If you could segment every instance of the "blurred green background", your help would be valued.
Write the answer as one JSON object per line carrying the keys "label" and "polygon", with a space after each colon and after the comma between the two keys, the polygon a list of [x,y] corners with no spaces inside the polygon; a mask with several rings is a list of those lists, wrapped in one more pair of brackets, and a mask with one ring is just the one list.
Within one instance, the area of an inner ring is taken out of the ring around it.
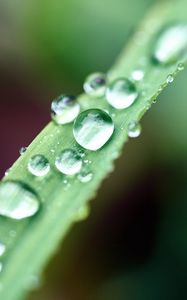
{"label": "blurred green background", "polygon": [[[127,300],[186,299],[187,291],[187,169],[187,101],[186,97],[187,91],[186,83],[187,71],[183,71],[174,83],[163,93],[158,102],[144,118],[142,122],[143,130],[141,137],[136,140],[132,140],[127,144],[123,155],[116,163],[116,171],[104,183],[99,192],[97,199],[91,202],[91,214],[87,220],[74,226],[59,248],[55,257],[46,268],[41,289],[32,293],[28,299],[33,300]],[[157,1],[149,0],[41,0],[0,0],[0,109],[1,113],[0,124],[0,138],[1,142],[0,153],[1,161],[0,170],[1,176],[19,155],[19,147],[28,145],[50,119],[50,100],[62,92],[74,94],[81,92],[84,78],[93,71],[107,71],[110,67],[152,4]]]}

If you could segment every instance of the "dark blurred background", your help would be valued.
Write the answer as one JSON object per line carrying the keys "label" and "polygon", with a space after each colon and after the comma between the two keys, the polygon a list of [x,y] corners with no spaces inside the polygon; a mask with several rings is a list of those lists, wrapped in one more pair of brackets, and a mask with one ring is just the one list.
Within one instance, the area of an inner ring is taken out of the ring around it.
{"label": "dark blurred background", "polygon": [[[99,192],[97,199],[91,202],[91,214],[87,220],[74,226],[60,248],[56,256],[46,269],[41,290],[32,293],[29,300],[163,300],[187,299],[187,198],[187,105],[186,70],[178,76],[174,83],[163,93],[158,102],[144,118],[142,123],[143,129],[141,137],[128,143],[122,157],[116,163],[116,171],[104,183]],[[1,158],[0,171],[1,177],[19,155],[20,146],[27,146],[50,119],[50,100],[62,92],[78,94],[82,89],[82,83],[86,75],[94,71],[107,71],[153,2],[152,0],[41,0],[0,0],[0,122]]]}

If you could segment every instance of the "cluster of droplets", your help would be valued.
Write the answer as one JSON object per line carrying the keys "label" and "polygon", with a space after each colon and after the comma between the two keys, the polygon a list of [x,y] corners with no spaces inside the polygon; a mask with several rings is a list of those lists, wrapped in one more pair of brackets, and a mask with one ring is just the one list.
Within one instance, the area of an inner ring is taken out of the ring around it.
{"label": "cluster of droplets", "polygon": [[[72,133],[75,140],[81,149],[78,150],[70,148],[60,150],[62,151],[56,154],[56,149],[51,149],[51,153],[55,156],[54,166],[58,172],[64,175],[63,180],[64,186],[68,186],[69,179],[76,175],[76,179],[83,183],[87,183],[92,180],[93,174],[88,167],[89,161],[85,156],[85,151],[97,151],[109,143],[115,130],[114,122],[113,120],[117,111],[125,110],[132,106],[137,100],[140,94],[138,84],[144,79],[145,75],[144,71],[138,67],[130,74],[129,78],[123,77],[115,78],[111,81],[104,73],[95,73],[87,77],[83,87],[85,92],[92,98],[104,98],[108,106],[105,110],[96,108],[89,109],[81,112],[81,106],[75,96],[62,95],[52,101],[51,108],[51,115],[54,122],[57,126],[73,123],[73,128]],[[17,181],[4,181],[0,183],[0,215],[11,219],[20,220],[35,215],[38,211],[41,205],[41,201],[35,191],[25,184]],[[187,56],[187,24],[173,24],[161,30],[155,40],[151,55],[151,60],[155,65],[165,66],[185,60]],[[37,178],[43,178],[49,174],[52,167],[45,155],[41,154],[36,154],[28,159],[27,169],[30,174]],[[127,133],[130,138],[135,138],[139,136],[141,132],[141,127],[138,120],[132,120],[127,123]],[[4,254],[6,247],[0,242],[0,257]],[[169,74],[165,83],[171,83],[174,79],[173,75]],[[25,155],[27,148],[23,146],[20,150],[20,155]],[[180,71],[184,69],[184,65],[180,62],[176,70]],[[148,102],[147,109],[151,106]]]}

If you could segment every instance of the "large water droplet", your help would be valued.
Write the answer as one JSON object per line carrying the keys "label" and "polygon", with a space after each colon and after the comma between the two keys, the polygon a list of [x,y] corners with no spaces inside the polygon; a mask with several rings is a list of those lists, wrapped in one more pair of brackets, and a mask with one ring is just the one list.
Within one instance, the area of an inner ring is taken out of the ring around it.
{"label": "large water droplet", "polygon": [[0,256],[1,256],[5,253],[6,249],[5,243],[4,245],[1,241],[0,243]]}
{"label": "large water droplet", "polygon": [[84,91],[88,94],[95,97],[100,97],[104,95],[105,94],[106,84],[106,76],[102,73],[95,73],[90,75],[86,78],[83,88],[84,86]]}
{"label": "large water droplet", "polygon": [[60,125],[69,123],[73,122],[75,118],[76,118],[80,111],[80,106],[75,97],[73,96],[62,95],[53,101],[51,105],[52,117],[55,122]]}
{"label": "large water droplet", "polygon": [[163,64],[169,64],[177,62],[179,60],[183,59],[187,57],[187,24],[173,24],[161,30],[156,38],[153,51],[153,59],[156,63]]}
{"label": "large water droplet", "polygon": [[141,133],[141,126],[138,122],[134,121],[133,121],[129,123],[128,128],[128,136],[132,138],[134,138],[138,137]]}
{"label": "large water droplet", "polygon": [[128,79],[124,78],[120,78],[118,79],[117,79],[111,83],[110,84],[107,89],[106,94],[107,101],[108,101],[110,105],[117,109],[123,109],[127,108],[132,105],[137,98],[138,97],[138,93],[135,85]]}
{"label": "large water droplet", "polygon": [[62,173],[68,175],[73,175],[79,173],[82,167],[82,159],[80,155],[74,150],[70,149],[66,149],[61,152],[56,159],[55,164],[58,170]]}
{"label": "large water droplet", "polygon": [[113,122],[111,118],[107,113],[102,110],[98,109],[90,109],[83,112],[79,115],[75,121],[73,131],[74,136],[78,144],[82,146],[84,148],[90,150],[95,151],[99,149],[109,140],[112,135],[114,130],[114,126]]}
{"label": "large water droplet", "polygon": [[39,199],[38,198],[36,194],[31,188],[24,184],[20,182],[12,181],[8,181],[0,183],[0,215],[19,220],[22,219],[35,215],[39,209],[40,205]]}
{"label": "large water droplet", "polygon": [[45,156],[41,155],[36,155],[32,157],[31,157],[28,163],[28,168],[29,172],[35,176],[39,177],[47,175],[50,170],[50,166],[49,162]]}

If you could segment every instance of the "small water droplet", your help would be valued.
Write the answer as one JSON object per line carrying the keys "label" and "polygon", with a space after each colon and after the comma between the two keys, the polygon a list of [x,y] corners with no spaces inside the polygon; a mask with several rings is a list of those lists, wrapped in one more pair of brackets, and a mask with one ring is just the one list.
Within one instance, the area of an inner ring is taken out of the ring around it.
{"label": "small water droplet", "polygon": [[30,291],[38,289],[40,287],[41,283],[39,276],[35,275],[31,275],[25,279],[24,285],[25,289],[29,290]]}
{"label": "small water droplet", "polygon": [[50,166],[49,162],[46,158],[45,156],[41,155],[35,155],[29,159],[28,165],[28,169],[31,174],[35,176],[40,177],[47,175],[50,170]]}
{"label": "small water droplet", "polygon": [[80,182],[85,183],[90,182],[91,181],[93,177],[93,173],[91,172],[89,172],[83,171],[79,173],[77,177]]}
{"label": "small water droplet", "polygon": [[154,62],[165,65],[167,64],[171,64],[176,62],[187,57],[187,25],[185,24],[174,24],[166,27],[159,32],[156,38],[153,51],[153,58]]}
{"label": "small water droplet", "polygon": [[51,106],[52,118],[56,123],[60,125],[67,124],[73,122],[78,115],[80,111],[80,106],[75,97],[73,96],[62,95],[60,96],[52,102]]}
{"label": "small water droplet", "polygon": [[76,142],[84,148],[90,150],[95,151],[99,149],[104,146],[105,143],[109,140],[112,135],[114,130],[114,126],[113,122],[111,118],[107,113],[102,110],[98,109],[90,109],[83,112],[79,115],[75,121],[73,129],[73,132]]}
{"label": "small water droplet", "polygon": [[84,91],[88,94],[94,97],[101,97],[105,94],[106,86],[106,78],[105,74],[101,73],[95,73],[90,75],[86,78],[83,88],[84,86]]}
{"label": "small water droplet", "polygon": [[6,249],[5,243],[4,245],[1,241],[0,243],[0,256],[1,256],[5,253]]}
{"label": "small water droplet", "polygon": [[140,81],[144,78],[144,74],[143,70],[137,69],[138,70],[134,70],[131,75],[132,78],[136,81]]}
{"label": "small water droplet", "polygon": [[86,205],[85,205],[78,209],[78,210],[75,217],[74,218],[75,221],[77,222],[85,220],[87,217],[88,219],[88,217],[90,213],[90,208],[88,204]]}
{"label": "small water droplet", "polygon": [[66,149],[61,152],[56,159],[55,164],[58,170],[62,173],[68,175],[73,175],[79,173],[82,167],[82,159],[80,155],[74,150],[70,149]]}
{"label": "small water droplet", "polygon": [[173,75],[169,74],[167,77],[166,81],[167,83],[171,83],[175,80],[174,79]]}
{"label": "small water droplet", "polygon": [[11,168],[10,168],[6,170],[4,175],[5,177],[8,176],[8,175],[11,170]]}
{"label": "small water droplet", "polygon": [[28,147],[21,147],[19,151],[20,155],[22,155],[26,152],[27,148]]}
{"label": "small water droplet", "polygon": [[184,70],[184,64],[183,63],[179,63],[177,67],[178,70],[180,71]]}
{"label": "small water droplet", "polygon": [[14,219],[20,220],[31,216],[35,215],[39,209],[40,205],[40,203],[37,194],[28,186],[27,185],[20,182],[14,181],[6,181],[0,183],[0,215]]}
{"label": "small water droplet", "polygon": [[117,109],[123,109],[127,108],[132,105],[137,98],[138,97],[138,93],[135,85],[129,79],[123,78],[119,78],[114,81],[107,87],[106,96],[107,100],[111,106],[112,106]]}
{"label": "small water droplet", "polygon": [[133,121],[129,123],[128,126],[128,136],[132,138],[134,138],[138,137],[141,133],[141,126],[138,122],[134,121]]}
{"label": "small water droplet", "polygon": [[81,150],[78,150],[79,155],[83,158],[85,155],[85,153],[83,149],[79,149]]}

